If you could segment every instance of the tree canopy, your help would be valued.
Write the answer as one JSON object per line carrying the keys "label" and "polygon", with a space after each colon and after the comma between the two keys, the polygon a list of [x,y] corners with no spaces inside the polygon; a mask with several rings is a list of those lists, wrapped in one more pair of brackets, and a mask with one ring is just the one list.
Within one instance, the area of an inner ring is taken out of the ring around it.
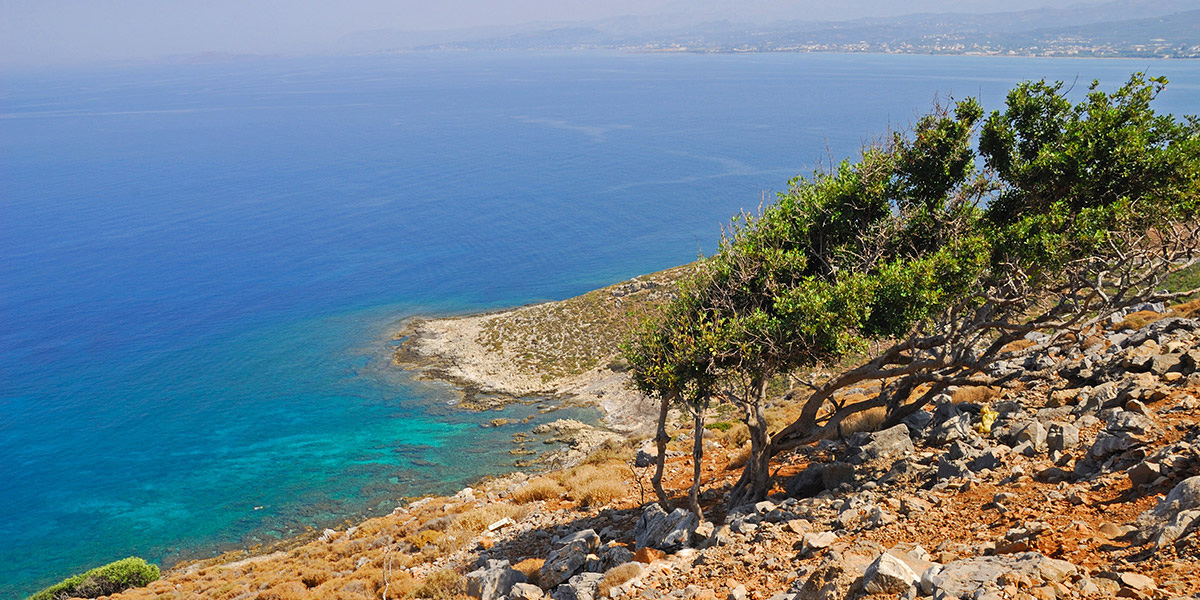
{"label": "tree canopy", "polygon": [[[987,115],[973,97],[933,110],[910,129],[867,145],[858,160],[791,180],[770,206],[734,217],[715,254],[701,261],[699,270],[658,317],[644,324],[626,348],[636,386],[663,402],[660,436],[669,400],[703,406],[717,392],[741,405],[750,434],[751,456],[730,498],[731,507],[761,499],[769,488],[768,460],[778,451],[831,434],[848,414],[883,405],[893,421],[915,410],[949,385],[1003,385],[987,368],[1009,342],[1041,327],[1080,332],[1121,306],[1153,296],[1164,277],[1197,261],[1197,200],[1200,196],[1200,120],[1155,114],[1150,104],[1168,82],[1138,73],[1115,92],[1105,93],[1094,82],[1085,100],[1075,105],[1062,94],[1063,83],[1026,82],[1009,92],[1005,109]],[[873,343],[887,346],[861,365],[835,377],[808,397],[798,420],[770,437],[763,411],[768,379],[782,373],[863,353]],[[890,380],[878,397],[846,407],[833,402],[834,391],[865,379]],[[1051,336],[1049,343],[1065,343],[1066,336]]]}

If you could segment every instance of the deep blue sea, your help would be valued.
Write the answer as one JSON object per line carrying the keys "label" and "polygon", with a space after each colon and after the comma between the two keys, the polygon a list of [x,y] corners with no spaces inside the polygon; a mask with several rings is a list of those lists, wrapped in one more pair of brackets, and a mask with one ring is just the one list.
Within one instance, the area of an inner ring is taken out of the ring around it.
{"label": "deep blue sea", "polygon": [[[168,564],[390,511],[403,496],[452,490],[486,474],[512,470],[511,427],[480,429],[480,416],[455,410],[451,389],[412,381],[386,362],[397,320],[416,313],[462,313],[567,297],[635,275],[683,263],[714,248],[721,224],[740,208],[754,208],[793,175],[855,153],[865,139],[911,122],[940,97],[980,95],[989,111],[1018,80],[1043,77],[1075,81],[1075,96],[1095,77],[1111,89],[1136,69],[1172,77],[1159,108],[1177,113],[1200,112],[1200,63],[914,56],[830,55],[534,54],[503,53],[271,60],[235,64],[116,67],[0,74],[0,565],[0,598],[18,597],[75,571],[133,554]],[[533,407],[513,407],[508,417],[535,413]],[[568,416],[595,420],[594,412],[576,410]]]}

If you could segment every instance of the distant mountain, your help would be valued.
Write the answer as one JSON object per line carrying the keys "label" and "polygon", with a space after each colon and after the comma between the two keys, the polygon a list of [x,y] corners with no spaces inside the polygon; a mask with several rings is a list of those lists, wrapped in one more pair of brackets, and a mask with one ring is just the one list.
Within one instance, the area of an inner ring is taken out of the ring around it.
{"label": "distant mountain", "polygon": [[1119,0],[1107,3],[984,14],[960,13],[925,13],[840,21],[776,20],[765,22],[699,21],[683,12],[655,16],[623,17],[594,22],[535,24],[505,29],[416,32],[383,31],[361,32],[344,37],[339,46],[348,52],[375,52],[443,49],[480,50],[518,50],[608,48],[647,51],[740,52],[810,52],[965,53],[1061,56],[1143,56],[1200,57],[1200,11],[1195,0]]}

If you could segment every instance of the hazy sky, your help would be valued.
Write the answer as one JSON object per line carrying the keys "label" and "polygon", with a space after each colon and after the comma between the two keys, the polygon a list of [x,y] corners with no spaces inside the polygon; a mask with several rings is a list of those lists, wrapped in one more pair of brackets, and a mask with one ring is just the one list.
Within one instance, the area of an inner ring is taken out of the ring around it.
{"label": "hazy sky", "polygon": [[0,64],[62,63],[144,58],[211,51],[239,53],[286,53],[327,51],[345,34],[362,30],[390,29],[422,31],[598,19],[624,15],[680,14],[699,19],[712,18],[755,20],[778,18],[830,20],[924,12],[987,12],[1096,2],[1100,0],[842,0],[615,0],[0,0]]}

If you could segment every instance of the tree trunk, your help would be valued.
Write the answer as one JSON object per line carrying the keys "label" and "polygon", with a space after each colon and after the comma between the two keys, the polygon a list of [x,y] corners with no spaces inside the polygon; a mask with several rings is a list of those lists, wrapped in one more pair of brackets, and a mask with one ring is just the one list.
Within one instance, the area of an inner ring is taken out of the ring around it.
{"label": "tree trunk", "polygon": [[666,426],[670,405],[676,395],[662,396],[657,426],[657,431],[655,439],[657,452],[655,473],[652,478],[652,484],[661,507],[669,513],[672,509],[667,494],[662,484],[662,480],[665,466],[666,450],[669,439],[666,430]]}
{"label": "tree trunk", "polygon": [[693,408],[694,424],[693,467],[693,480],[689,495],[689,502],[690,508],[702,522],[704,518],[698,498],[701,481],[704,433],[704,418],[709,398],[701,398]]}
{"label": "tree trunk", "polygon": [[728,506],[730,510],[765,499],[769,487],[770,479],[769,463],[771,456],[771,442],[764,410],[767,382],[767,378],[763,375],[752,382],[752,396],[746,404],[746,423],[749,429],[751,452],[740,479],[731,492]]}

